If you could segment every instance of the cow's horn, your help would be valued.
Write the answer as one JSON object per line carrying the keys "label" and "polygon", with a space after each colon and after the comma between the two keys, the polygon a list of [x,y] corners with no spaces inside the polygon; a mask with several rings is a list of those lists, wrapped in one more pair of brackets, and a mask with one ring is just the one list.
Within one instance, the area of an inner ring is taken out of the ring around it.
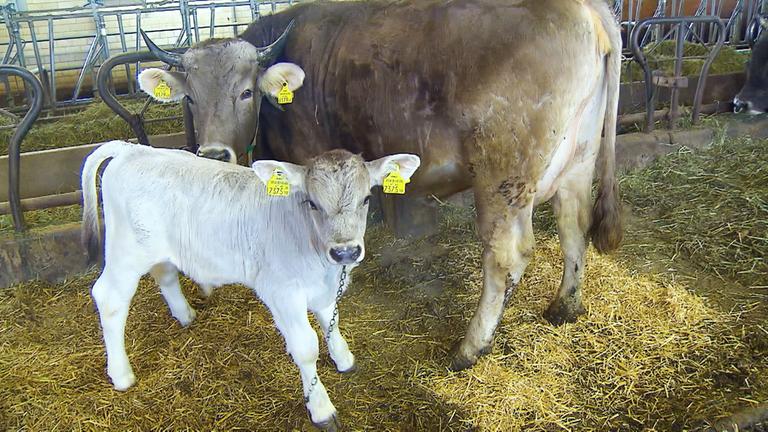
{"label": "cow's horn", "polygon": [[160,60],[169,65],[174,66],[182,66],[181,55],[164,50],[156,45],[148,36],[143,30],[140,30],[142,36],[147,46],[154,55]]}
{"label": "cow's horn", "polygon": [[263,65],[270,65],[275,61],[282,51],[286,42],[288,34],[295,24],[295,20],[291,20],[291,21],[278,39],[268,46],[260,48],[258,48],[259,52],[259,63]]}

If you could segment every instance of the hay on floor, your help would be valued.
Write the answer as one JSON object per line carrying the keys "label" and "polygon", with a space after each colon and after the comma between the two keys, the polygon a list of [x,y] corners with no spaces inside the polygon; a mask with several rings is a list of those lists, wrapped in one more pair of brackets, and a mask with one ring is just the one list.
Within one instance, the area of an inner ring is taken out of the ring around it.
{"label": "hay on floor", "polygon": [[[318,371],[348,430],[499,430],[512,431],[693,430],[746,404],[766,401],[768,390],[765,340],[749,344],[731,332],[739,316],[715,308],[680,285],[634,273],[611,258],[589,253],[583,293],[588,311],[580,322],[554,328],[540,316],[559,283],[561,260],[556,240],[549,234],[540,236],[535,256],[500,325],[493,352],[468,371],[453,374],[446,369],[448,348],[460,337],[476,305],[481,281],[479,248],[468,213],[448,211],[439,236],[407,246],[376,228],[368,236],[369,258],[353,274],[353,287],[341,303],[341,328],[358,360],[359,371],[349,377],[336,374],[323,346]],[[55,286],[33,282],[0,292],[0,423],[13,430],[312,430],[303,406],[298,375],[266,310],[245,287],[223,287],[207,303],[199,299],[193,285],[185,281],[184,289],[199,314],[191,327],[184,330],[170,316],[157,289],[151,281],[142,281],[128,321],[127,348],[139,381],[126,394],[113,391],[105,373],[105,359],[98,320],[89,292],[95,274]]]}

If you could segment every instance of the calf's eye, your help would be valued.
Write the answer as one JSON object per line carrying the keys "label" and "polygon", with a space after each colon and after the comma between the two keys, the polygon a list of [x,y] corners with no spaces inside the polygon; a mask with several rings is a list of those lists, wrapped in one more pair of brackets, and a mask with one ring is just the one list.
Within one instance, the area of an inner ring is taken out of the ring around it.
{"label": "calf's eye", "polygon": [[248,89],[246,89],[241,93],[240,98],[241,100],[245,100],[250,99],[253,95],[253,94],[252,90]]}
{"label": "calf's eye", "polygon": [[307,203],[312,210],[318,210],[318,208],[315,203],[311,200],[306,200],[305,203]]}
{"label": "calf's eye", "polygon": [[192,98],[188,96],[185,96],[185,98],[189,104],[194,104],[194,102]]}
{"label": "calf's eye", "polygon": [[368,205],[370,202],[371,196],[369,195],[370,196],[366,196],[363,202],[363,205]]}

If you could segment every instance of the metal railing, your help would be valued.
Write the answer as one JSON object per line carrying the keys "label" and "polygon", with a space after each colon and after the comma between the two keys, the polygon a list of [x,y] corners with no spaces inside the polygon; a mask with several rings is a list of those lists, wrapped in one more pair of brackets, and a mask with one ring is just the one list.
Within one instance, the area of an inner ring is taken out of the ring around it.
{"label": "metal railing", "polygon": [[[659,86],[670,87],[670,105],[668,118],[670,126],[674,129],[678,116],[679,88],[687,86],[687,78],[682,76],[682,70],[684,43],[692,35],[695,39],[696,35],[692,30],[693,25],[705,24],[715,26],[716,42],[709,51],[700,72],[692,108],[692,121],[695,125],[699,119],[699,113],[703,93],[710,66],[725,42],[726,30],[726,24],[717,16],[695,16],[693,17],[658,17],[646,19],[637,24],[631,35],[630,44],[635,59],[644,70],[646,115],[645,132],[651,132],[654,127],[654,113],[656,102],[656,91]],[[675,48],[674,71],[671,77],[658,74],[654,76],[641,45],[640,36],[646,28],[666,26],[671,24],[672,28],[669,33],[674,34],[676,43]]]}
{"label": "metal railing", "polygon": [[[649,18],[670,17],[668,18],[715,16],[726,21],[725,27],[726,41],[729,45],[741,48],[747,46],[751,40],[750,32],[747,28],[760,14],[768,12],[768,0],[738,0],[734,2],[726,0],[614,0],[613,5],[614,12],[620,24],[626,31],[626,35],[631,35],[640,22]],[[669,33],[663,31],[659,26],[650,31],[641,33],[640,47],[652,42],[656,43],[668,39]],[[714,34],[714,22],[707,21],[699,23],[689,23],[689,30],[696,26],[700,27],[699,34]],[[627,37],[625,52],[631,54],[632,48]],[[712,44],[714,41],[707,38],[705,42]],[[732,3],[733,9],[727,9]],[[708,28],[708,32],[700,31],[704,29]]]}
{"label": "metal railing", "polygon": [[26,229],[21,205],[19,180],[21,153],[20,146],[22,141],[40,113],[43,105],[43,88],[41,83],[34,74],[24,68],[13,65],[1,64],[0,69],[0,76],[16,76],[21,78],[29,88],[31,97],[29,104],[29,109],[15,130],[10,140],[8,152],[9,170],[9,203],[15,230],[20,233]]}
{"label": "metal railing", "polygon": [[[138,31],[142,28],[142,19],[147,20],[159,13],[176,13],[178,21],[159,29],[144,29],[147,33],[168,32],[177,33],[174,47],[187,47],[203,39],[212,37],[223,29],[229,28],[233,37],[264,12],[272,12],[283,6],[289,6],[298,0],[274,0],[270,1],[252,0],[176,0],[130,6],[102,6],[95,0],[89,0],[85,7],[27,12],[18,12],[12,4],[2,6],[2,19],[8,32],[9,42],[0,46],[5,46],[4,63],[18,65],[37,72],[46,90],[47,105],[54,108],[86,102],[93,98],[83,94],[83,86],[90,73],[95,88],[95,76],[98,66],[116,52],[140,51],[144,46]],[[81,62],[62,61],[58,55],[57,43],[79,41],[89,45]],[[58,35],[58,24],[74,20],[88,20],[93,23],[94,31],[79,35]],[[63,97],[57,91],[57,72],[75,71],[77,75],[71,96]],[[233,12],[230,22],[216,22],[217,12],[223,9]],[[126,77],[130,78],[131,73],[130,66],[125,64]],[[133,28],[129,30],[127,21],[133,21]],[[37,35],[41,28],[45,29],[43,36]],[[129,87],[128,92],[133,94],[137,89]],[[10,85],[6,82],[6,91],[10,93]],[[208,15],[206,23],[203,11]],[[33,55],[27,55],[30,47]],[[26,33],[29,39],[22,37]],[[42,54],[47,49],[47,56]]]}

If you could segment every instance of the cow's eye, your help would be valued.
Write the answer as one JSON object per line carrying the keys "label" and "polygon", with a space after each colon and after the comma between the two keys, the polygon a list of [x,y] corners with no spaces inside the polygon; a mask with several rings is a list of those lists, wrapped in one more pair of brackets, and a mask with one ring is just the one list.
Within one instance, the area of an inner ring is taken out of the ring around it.
{"label": "cow's eye", "polygon": [[194,104],[194,102],[192,98],[188,96],[185,96],[186,101],[190,104]]}
{"label": "cow's eye", "polygon": [[248,89],[246,89],[241,93],[240,98],[241,100],[245,100],[250,99],[253,95],[253,94],[252,90]]}
{"label": "cow's eye", "polygon": [[370,202],[371,196],[369,195],[370,196],[366,196],[363,202],[363,205],[368,205]]}
{"label": "cow's eye", "polygon": [[312,210],[318,210],[318,208],[315,203],[311,200],[306,200],[305,203],[307,203]]}

